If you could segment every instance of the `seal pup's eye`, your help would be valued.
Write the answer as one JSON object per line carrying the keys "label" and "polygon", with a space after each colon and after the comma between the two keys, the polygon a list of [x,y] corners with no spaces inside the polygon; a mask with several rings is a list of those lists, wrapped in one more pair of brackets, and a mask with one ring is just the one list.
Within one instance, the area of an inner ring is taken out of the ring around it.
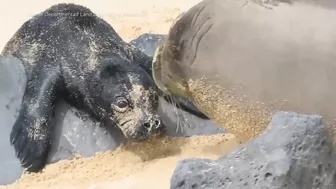
{"label": "seal pup's eye", "polygon": [[127,99],[121,97],[117,99],[115,107],[116,111],[120,112],[124,112],[129,108],[129,104],[127,100]]}
{"label": "seal pup's eye", "polygon": [[119,100],[117,103],[117,106],[120,108],[126,108],[128,105],[127,101],[123,100]]}

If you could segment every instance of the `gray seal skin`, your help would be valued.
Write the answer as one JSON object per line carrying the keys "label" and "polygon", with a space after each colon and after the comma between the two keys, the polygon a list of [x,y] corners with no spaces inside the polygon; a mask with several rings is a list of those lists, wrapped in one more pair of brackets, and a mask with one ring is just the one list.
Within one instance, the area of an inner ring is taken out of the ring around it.
{"label": "gray seal skin", "polygon": [[45,166],[49,151],[51,147],[56,103],[61,99],[80,110],[90,114],[92,118],[102,122],[106,126],[117,126],[129,140],[142,141],[154,135],[163,133],[165,129],[157,113],[159,91],[151,76],[151,63],[152,59],[123,41],[110,25],[83,6],[72,4],[57,4],[38,14],[23,24],[6,45],[2,52],[3,56],[13,56],[23,61],[28,80],[19,115],[11,131],[10,140],[23,167],[32,172],[37,172]]}
{"label": "gray seal skin", "polygon": [[336,108],[335,104],[336,90],[334,86],[336,79],[336,53],[335,49],[336,39],[336,22],[326,21],[336,16],[335,6],[327,8],[318,2],[308,1],[288,1],[282,2],[272,1],[272,4],[263,4],[257,1],[233,0],[205,0],[191,8],[174,23],[169,32],[167,41],[156,50],[153,62],[153,74],[155,82],[159,88],[169,94],[179,94],[192,100],[201,111],[221,125],[244,140],[248,140],[257,136],[263,132],[270,120],[271,115],[275,112],[280,110],[321,115],[330,133],[335,138],[335,128]]}

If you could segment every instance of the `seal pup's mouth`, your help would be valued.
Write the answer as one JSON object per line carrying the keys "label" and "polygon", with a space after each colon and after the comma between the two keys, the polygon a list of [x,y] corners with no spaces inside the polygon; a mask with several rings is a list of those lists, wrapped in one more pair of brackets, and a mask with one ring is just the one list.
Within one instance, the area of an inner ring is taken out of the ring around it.
{"label": "seal pup's mouth", "polygon": [[135,142],[139,142],[144,141],[150,138],[159,136],[163,135],[166,131],[166,127],[163,123],[158,116],[154,116],[149,119],[145,121],[139,122],[135,124],[134,124],[133,120],[128,120],[119,125],[125,137]]}

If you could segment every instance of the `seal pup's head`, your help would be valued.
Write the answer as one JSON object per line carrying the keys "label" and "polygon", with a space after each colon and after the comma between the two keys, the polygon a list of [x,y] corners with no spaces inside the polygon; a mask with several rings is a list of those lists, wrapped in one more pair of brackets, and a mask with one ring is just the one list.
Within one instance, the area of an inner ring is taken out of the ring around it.
{"label": "seal pup's head", "polygon": [[154,82],[148,74],[137,64],[123,58],[119,55],[115,54],[116,55],[104,57],[100,62],[101,63],[95,72],[94,77],[94,92],[93,97],[98,104],[93,104],[96,110],[101,118],[102,119],[108,122],[112,122],[119,127],[125,136],[125,137],[134,141],[141,141],[149,138],[154,135],[163,133],[165,131],[165,127],[157,113],[158,103],[159,100],[156,86]]}

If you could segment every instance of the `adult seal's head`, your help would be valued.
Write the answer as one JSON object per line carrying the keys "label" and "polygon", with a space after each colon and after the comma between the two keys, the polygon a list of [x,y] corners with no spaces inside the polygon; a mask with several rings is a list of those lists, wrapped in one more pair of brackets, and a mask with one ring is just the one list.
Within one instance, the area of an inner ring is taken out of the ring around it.
{"label": "adult seal's head", "polygon": [[254,138],[263,132],[267,126],[273,113],[280,110],[293,111],[309,114],[318,114],[322,115],[331,133],[336,137],[336,126],[334,122],[336,115],[335,101],[336,91],[334,86],[336,65],[334,45],[336,41],[335,35],[336,25],[332,22],[325,22],[331,17],[336,16],[335,8],[325,9],[317,2],[298,2],[280,1],[278,6],[264,4],[259,1],[231,0],[205,0],[188,10],[170,29],[167,41],[157,50],[153,64],[153,74],[156,83],[164,92],[181,94],[193,100],[200,110],[233,133],[250,138]]}
{"label": "adult seal's head", "polygon": [[212,23],[209,17],[202,15],[200,18],[200,15],[208,1],[203,1],[186,12],[181,14],[176,18],[169,31],[168,38],[162,45],[157,48],[153,59],[153,68],[152,73],[156,84],[161,90],[169,94],[177,94],[191,98],[188,83],[188,79],[199,77],[201,73],[191,67],[195,60],[198,46],[198,43],[207,32],[212,27]]}

